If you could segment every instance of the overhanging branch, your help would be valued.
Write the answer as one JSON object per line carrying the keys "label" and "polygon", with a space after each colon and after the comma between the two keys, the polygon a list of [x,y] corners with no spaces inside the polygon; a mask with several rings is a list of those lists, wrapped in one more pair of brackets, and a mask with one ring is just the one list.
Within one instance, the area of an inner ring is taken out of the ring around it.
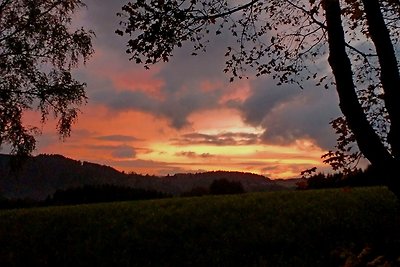
{"label": "overhanging branch", "polygon": [[222,13],[214,14],[210,15],[206,15],[201,17],[196,18],[196,20],[203,20],[220,18],[231,15],[232,14],[239,11],[247,8],[251,6],[260,1],[261,0],[252,0],[252,1],[246,4],[237,7]]}

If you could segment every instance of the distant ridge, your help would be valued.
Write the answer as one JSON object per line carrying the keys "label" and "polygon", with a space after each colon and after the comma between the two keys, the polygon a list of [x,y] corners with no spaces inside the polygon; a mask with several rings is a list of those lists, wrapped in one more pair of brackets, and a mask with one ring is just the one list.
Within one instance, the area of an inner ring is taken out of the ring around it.
{"label": "distant ridge", "polygon": [[78,187],[85,185],[110,184],[126,186],[137,188],[148,189],[178,195],[191,190],[196,187],[203,187],[208,188],[211,183],[217,179],[226,179],[232,181],[241,182],[246,192],[278,190],[285,188],[272,180],[260,175],[249,173],[238,172],[216,171],[200,173],[183,173],[161,177],[155,176],[136,174],[127,174],[119,171],[109,166],[83,161],[74,160],[61,155],[54,155],[42,154],[34,157],[30,157],[19,169],[17,173],[12,173],[9,164],[12,156],[3,154],[0,154],[0,196],[8,198],[28,198],[36,200],[42,200],[51,195],[57,190]]}

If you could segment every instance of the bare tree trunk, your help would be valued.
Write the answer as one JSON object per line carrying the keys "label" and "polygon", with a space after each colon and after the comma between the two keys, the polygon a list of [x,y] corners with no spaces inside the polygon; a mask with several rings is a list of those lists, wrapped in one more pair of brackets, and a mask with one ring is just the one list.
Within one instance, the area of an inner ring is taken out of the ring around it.
{"label": "bare tree trunk", "polygon": [[381,81],[384,92],[384,99],[391,124],[388,139],[391,146],[393,157],[400,159],[400,90],[400,78],[397,60],[393,45],[391,40],[389,31],[383,18],[378,0],[362,0],[366,15],[369,33],[374,44],[375,45],[381,69]]}
{"label": "bare tree trunk", "polygon": [[384,168],[392,159],[390,154],[385,147],[367,119],[364,113],[356,94],[350,60],[345,49],[345,39],[341,17],[341,10],[339,0],[323,0],[323,7],[325,12],[328,36],[329,50],[329,56],[328,60],[334,75],[336,83],[336,87],[340,101],[339,105],[342,112],[346,118],[348,125],[354,134],[360,150],[363,154],[371,163],[371,164],[380,168]]}

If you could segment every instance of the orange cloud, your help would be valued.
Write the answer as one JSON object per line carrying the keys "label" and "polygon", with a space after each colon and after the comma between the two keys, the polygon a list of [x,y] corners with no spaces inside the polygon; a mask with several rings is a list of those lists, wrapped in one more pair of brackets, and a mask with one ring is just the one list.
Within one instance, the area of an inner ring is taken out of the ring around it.
{"label": "orange cloud", "polygon": [[144,69],[143,67],[134,65],[129,62],[122,64],[117,52],[116,54],[111,51],[107,51],[107,55],[102,49],[97,49],[94,57],[89,63],[90,68],[88,70],[93,76],[105,78],[111,80],[114,90],[121,91],[129,90],[132,91],[141,91],[151,95],[152,96],[158,98],[162,98],[162,94],[161,89],[164,85],[164,80],[154,77],[160,70],[161,66],[156,66],[149,70]]}
{"label": "orange cloud", "polygon": [[188,121],[192,124],[191,128],[196,131],[200,131],[204,133],[219,133],[224,131],[229,132],[259,132],[258,128],[250,127],[242,122],[240,113],[237,110],[228,108],[221,108],[217,109],[214,109],[197,112],[189,116]]}
{"label": "orange cloud", "polygon": [[233,84],[229,84],[229,88],[228,89],[224,95],[220,100],[220,104],[222,104],[226,103],[230,101],[237,101],[242,102],[251,94],[251,90],[250,85],[248,80],[242,80],[244,81],[239,81]]}
{"label": "orange cloud", "polygon": [[[71,137],[63,143],[55,137],[54,121],[49,121],[43,129],[44,135],[40,140],[38,152],[60,154],[76,159],[85,160],[110,165],[120,170],[148,174],[161,174],[181,172],[221,170],[236,171],[247,171],[264,175],[273,178],[284,178],[297,177],[302,170],[315,166],[323,166],[319,156],[324,152],[311,140],[304,139],[298,140],[291,145],[281,146],[266,145],[255,141],[261,130],[244,125],[240,120],[239,114],[228,109],[204,111],[194,114],[190,117],[192,126],[178,131],[170,127],[167,119],[161,119],[145,113],[132,111],[124,112],[112,112],[103,106],[89,105],[83,108],[83,112],[74,126]],[[208,138],[214,142],[205,142],[203,138]],[[186,138],[184,143],[180,138]]]}
{"label": "orange cloud", "polygon": [[[74,158],[92,160],[96,161],[113,158],[112,151],[107,152],[112,145],[116,147],[124,145],[135,148],[136,154],[145,152],[149,142],[153,140],[166,140],[174,134],[174,129],[169,129],[167,120],[160,119],[141,112],[114,112],[114,113],[102,106],[88,106],[83,108],[83,112],[79,117],[77,122],[73,127],[72,135],[63,142],[56,138],[55,121],[51,119],[43,128],[43,135],[39,140],[39,153],[59,153]],[[45,139],[51,136],[51,140]]]}

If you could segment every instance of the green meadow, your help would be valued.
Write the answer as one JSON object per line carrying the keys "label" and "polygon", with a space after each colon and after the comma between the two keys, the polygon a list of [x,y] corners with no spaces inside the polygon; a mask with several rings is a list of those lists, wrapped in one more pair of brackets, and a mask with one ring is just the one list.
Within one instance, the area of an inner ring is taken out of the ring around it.
{"label": "green meadow", "polygon": [[367,248],[371,251],[368,256],[372,260],[383,255],[387,262],[394,263],[399,254],[394,252],[399,244],[398,227],[399,208],[396,197],[384,187],[371,188],[289,191],[232,195],[153,200],[39,208],[0,211],[0,266],[186,266],[342,266],[348,264]]}

